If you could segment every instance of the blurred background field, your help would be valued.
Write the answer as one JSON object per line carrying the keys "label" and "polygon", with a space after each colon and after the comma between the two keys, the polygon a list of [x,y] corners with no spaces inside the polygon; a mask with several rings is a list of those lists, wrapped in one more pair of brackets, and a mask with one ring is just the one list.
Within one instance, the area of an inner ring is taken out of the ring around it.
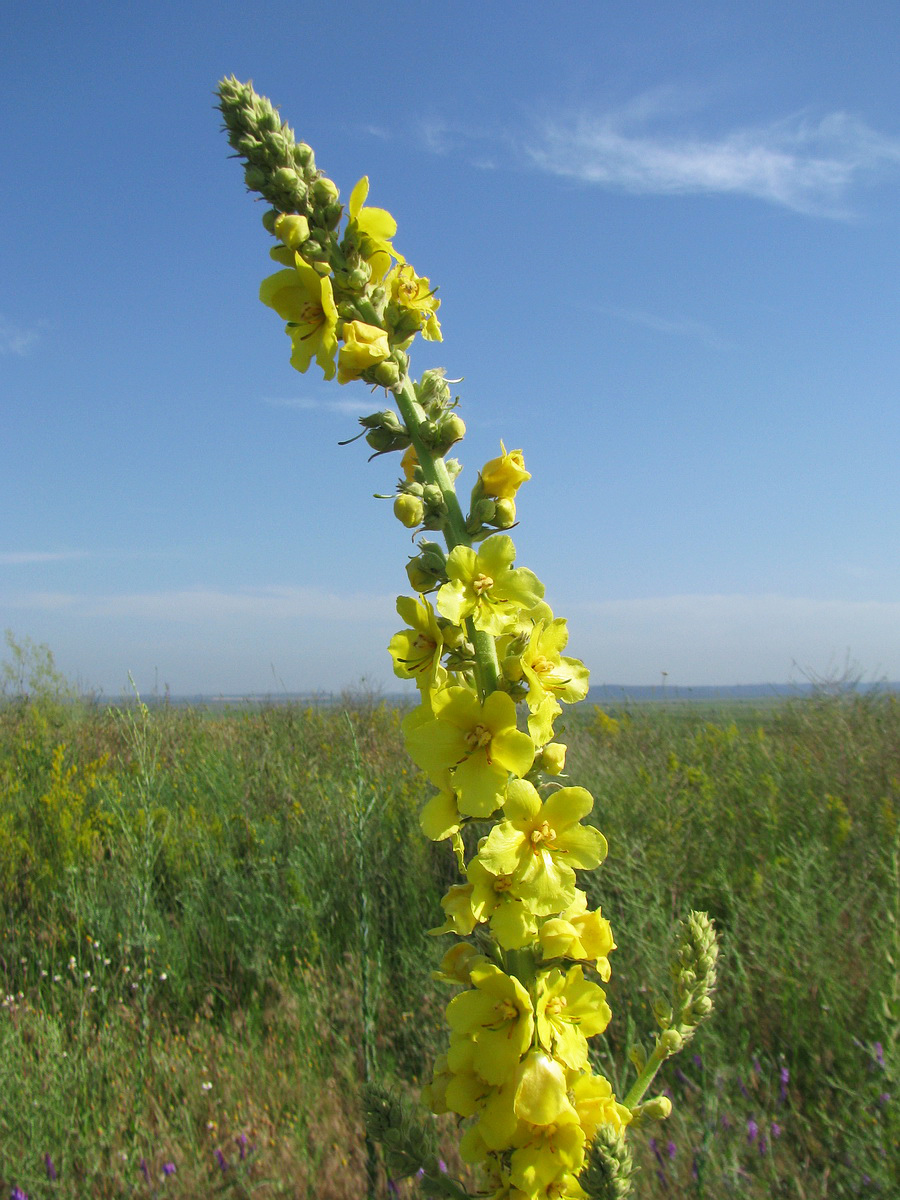
{"label": "blurred background field", "polygon": [[[87,703],[68,696],[47,655],[14,661],[0,718],[0,1185],[37,1197],[364,1197],[368,1181],[357,1091],[366,1067],[414,1095],[442,1044],[445,992],[430,976],[449,939],[428,937],[455,869],[448,846],[429,844],[418,830],[418,811],[430,788],[402,752],[398,707],[363,694],[327,708],[280,706],[251,711]],[[585,882],[618,939],[608,995],[615,1017],[605,1038],[595,1039],[597,1064],[625,1094],[627,1046],[653,1028],[649,1004],[666,979],[666,949],[678,920],[691,908],[708,910],[722,934],[720,985],[714,1017],[660,1078],[676,1106],[670,1121],[634,1134],[638,1197],[896,1197],[900,1192],[900,863],[900,700],[875,692],[823,695],[768,706],[646,705],[606,709],[584,705],[567,715],[568,775],[596,795],[594,819],[610,840],[609,860]],[[450,1170],[465,1177],[448,1124],[441,1145]]]}

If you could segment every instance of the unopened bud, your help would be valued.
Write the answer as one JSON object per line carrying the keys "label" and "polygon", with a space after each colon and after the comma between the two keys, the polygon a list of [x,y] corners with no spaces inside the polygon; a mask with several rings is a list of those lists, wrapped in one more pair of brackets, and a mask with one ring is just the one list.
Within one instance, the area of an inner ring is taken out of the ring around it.
{"label": "unopened bud", "polygon": [[312,186],[312,195],[313,199],[317,205],[324,207],[339,199],[339,191],[333,181],[323,175],[315,181]]}
{"label": "unopened bud", "polygon": [[423,489],[423,497],[425,504],[431,507],[437,507],[443,504],[443,493],[440,487],[436,484],[426,484]]}
{"label": "unopened bud", "polygon": [[479,525],[487,523],[493,519],[496,509],[495,501],[485,497],[476,503],[473,507],[470,515],[472,522]]}
{"label": "unopened bud", "polygon": [[495,501],[495,511],[492,524],[501,529],[507,529],[516,523],[516,505],[514,500],[510,499],[499,499]]}
{"label": "unopened bud", "polygon": [[691,1006],[691,1015],[698,1019],[706,1016],[710,1014],[713,1008],[713,1001],[707,994],[696,999]]}
{"label": "unopened bud", "polygon": [[425,509],[422,500],[417,497],[404,493],[395,498],[393,509],[395,515],[406,528],[415,528],[423,521]]}
{"label": "unopened bud", "polygon": [[663,1031],[659,1037],[659,1044],[662,1050],[669,1056],[676,1054],[684,1047],[684,1038],[676,1029],[668,1028]]}
{"label": "unopened bud", "polygon": [[400,369],[394,361],[388,359],[371,368],[369,373],[374,381],[381,386],[388,388],[392,388],[398,384],[400,379]]}
{"label": "unopened bud", "polygon": [[275,235],[275,221],[280,215],[276,209],[269,209],[264,212],[262,218],[263,225],[268,233]]}
{"label": "unopened bud", "polygon": [[541,752],[541,766],[549,775],[559,775],[564,771],[567,747],[563,743],[550,742],[545,745]]}
{"label": "unopened bud", "polygon": [[296,251],[310,236],[309,224],[305,216],[298,214],[280,214],[274,221],[274,234],[290,249]]}
{"label": "unopened bud", "polygon": [[666,1120],[672,1113],[672,1101],[664,1095],[659,1095],[639,1105],[632,1111],[635,1118],[647,1120]]}
{"label": "unopened bud", "polygon": [[292,153],[293,158],[296,164],[305,170],[315,170],[314,155],[312,148],[306,143],[299,142],[294,145]]}

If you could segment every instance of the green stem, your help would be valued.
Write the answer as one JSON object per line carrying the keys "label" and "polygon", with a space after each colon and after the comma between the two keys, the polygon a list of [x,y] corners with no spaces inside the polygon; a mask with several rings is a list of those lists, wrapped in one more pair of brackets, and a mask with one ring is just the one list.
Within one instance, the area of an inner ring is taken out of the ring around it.
{"label": "green stem", "polygon": [[[437,485],[441,491],[447,516],[443,531],[449,550],[459,545],[470,547],[473,541],[465,528],[465,520],[454,485],[442,456],[436,455],[424,442],[421,435],[421,427],[425,420],[425,415],[415,395],[414,387],[407,374],[394,390],[396,402],[409,434],[426,482]],[[466,618],[466,630],[475,650],[475,667],[479,693],[482,701],[491,693],[498,689],[500,674],[494,639],[490,634],[475,629],[472,619]]]}
{"label": "green stem", "polygon": [[643,1069],[625,1098],[623,1102],[627,1108],[632,1109],[641,1102],[655,1076],[664,1062],[670,1055],[668,1051],[658,1042]]}

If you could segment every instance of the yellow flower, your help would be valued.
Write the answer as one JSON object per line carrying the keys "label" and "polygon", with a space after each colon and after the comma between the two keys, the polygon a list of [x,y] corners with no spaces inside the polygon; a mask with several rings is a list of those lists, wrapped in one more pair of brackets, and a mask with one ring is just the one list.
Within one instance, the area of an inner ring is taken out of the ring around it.
{"label": "yellow flower", "polygon": [[492,964],[486,962],[475,966],[471,970],[472,988],[455,997],[447,1007],[447,1019],[454,1033],[475,1042],[473,1060],[474,1070],[484,1081],[492,1085],[500,1085],[510,1077],[531,1043],[534,1029],[533,1007],[527,991],[517,978],[508,975]]}
{"label": "yellow flower", "polygon": [[423,336],[426,340],[443,341],[436,315],[440,302],[436,297],[428,279],[417,276],[411,263],[403,262],[396,265],[390,272],[385,281],[393,301],[399,308],[414,315]]}
{"label": "yellow flower", "polygon": [[504,444],[501,440],[501,456],[493,459],[486,463],[481,472],[481,484],[485,495],[500,499],[513,500],[520,485],[532,477],[525,468],[522,450],[507,452]]}
{"label": "yellow flower", "polygon": [[565,1175],[577,1175],[584,1164],[585,1134],[576,1119],[573,1111],[572,1115],[564,1114],[559,1121],[545,1126],[529,1126],[515,1139],[521,1145],[510,1157],[510,1177],[512,1182],[530,1197],[542,1196],[554,1181]]}
{"label": "yellow flower", "polygon": [[611,1125],[615,1133],[622,1133],[631,1119],[631,1112],[626,1106],[616,1101],[610,1083],[602,1076],[596,1076],[588,1072],[579,1074],[571,1089],[573,1102],[578,1115],[579,1122],[589,1140],[593,1140],[600,1125]]}
{"label": "yellow flower", "polygon": [[434,688],[437,684],[441,673],[445,674],[439,664],[443,646],[443,637],[433,609],[429,602],[423,598],[397,597],[397,612],[412,628],[399,632],[392,637],[388,648],[394,663],[394,673],[401,678],[415,679],[420,688]]}
{"label": "yellow flower", "polygon": [[393,248],[390,239],[396,234],[397,226],[395,219],[385,209],[363,206],[369,190],[369,177],[363,176],[354,187],[348,202],[349,217],[360,244],[360,252],[370,267],[373,280],[381,281],[390,269],[392,258],[403,259]]}
{"label": "yellow flower", "polygon": [[416,764],[431,774],[438,774],[452,767],[452,787],[456,791],[459,811],[468,816],[486,818],[503,802],[510,773],[521,777],[531,768],[535,747],[529,737],[516,729],[516,708],[509,695],[499,691],[491,693],[482,705],[474,693],[463,687],[443,688],[431,696],[433,717],[429,717],[427,707],[416,709],[404,719],[403,729],[408,751]]}
{"label": "yellow flower", "polygon": [[363,372],[388,358],[391,352],[387,334],[383,329],[358,320],[345,322],[343,329],[344,344],[340,349],[338,356],[338,382],[342,384],[360,377]]}
{"label": "yellow flower", "polygon": [[601,917],[600,909],[587,912],[587,896],[578,889],[574,903],[558,917],[546,920],[539,931],[539,938],[545,959],[567,957],[593,962],[598,973],[604,981],[609,981],[611,971],[607,955],[616,948],[609,921]]}
{"label": "yellow flower", "polygon": [[536,920],[525,904],[511,893],[510,888],[512,881],[509,876],[490,874],[477,857],[473,857],[467,868],[467,877],[473,888],[471,899],[472,910],[478,921],[490,920],[492,933],[501,947],[505,949],[518,949],[533,941],[537,933]]}
{"label": "yellow flower", "polygon": [[440,587],[437,598],[437,608],[442,615],[458,626],[471,615],[476,629],[497,636],[525,609],[533,608],[543,596],[544,586],[528,568],[512,568],[516,550],[509,535],[499,534],[485,539],[478,553],[473,548],[457,545],[448,556],[446,567],[449,582]]}
{"label": "yellow flower", "polygon": [[335,375],[334,355],[337,348],[336,324],[338,316],[334,300],[330,276],[319,276],[298,254],[294,253],[294,269],[282,270],[263,280],[260,289],[260,298],[263,303],[272,308],[287,322],[286,330],[292,341],[291,365],[301,372],[306,371],[314,354],[327,380]]}
{"label": "yellow flower", "polygon": [[585,980],[580,966],[574,966],[565,975],[555,968],[543,980],[536,1015],[538,1038],[541,1045],[558,1060],[573,1069],[583,1069],[587,1066],[588,1056],[587,1039],[604,1030],[612,1017],[602,989],[597,985]]}
{"label": "yellow flower", "polygon": [[479,849],[478,857],[490,873],[513,876],[513,893],[524,900],[535,916],[550,915],[568,907],[575,899],[575,868],[595,868],[607,853],[607,841],[597,829],[579,823],[593,808],[593,799],[586,789],[575,787],[560,788],[543,803],[532,783],[520,778],[510,782],[504,808],[506,820],[495,825]]}

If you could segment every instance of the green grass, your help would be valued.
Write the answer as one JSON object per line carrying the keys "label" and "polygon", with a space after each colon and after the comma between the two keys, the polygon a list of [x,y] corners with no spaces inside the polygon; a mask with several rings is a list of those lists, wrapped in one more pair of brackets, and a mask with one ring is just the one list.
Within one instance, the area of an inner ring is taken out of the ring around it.
{"label": "green grass", "polygon": [[[455,871],[448,848],[425,842],[416,819],[429,787],[403,754],[397,710],[368,701],[344,711],[293,708],[214,714],[174,708],[112,710],[61,702],[46,694],[0,709],[0,1147],[0,1185],[42,1197],[365,1196],[367,1171],[357,1092],[366,1070],[416,1093],[442,1044],[445,995],[430,977],[445,940],[427,937]],[[888,696],[814,698],[762,709],[655,706],[604,716],[588,707],[569,716],[567,774],[596,795],[595,820],[611,842],[608,862],[583,881],[612,924],[618,942],[608,994],[615,1018],[596,1055],[622,1095],[629,1082],[628,1047],[652,1028],[649,1003],[666,978],[666,946],[688,908],[708,909],[722,931],[721,984],[713,1018],[661,1079],[676,1104],[668,1123],[634,1133],[639,1197],[831,1197],[900,1195],[898,840],[900,809],[900,704]],[[452,1128],[442,1127],[444,1157],[456,1171]],[[47,1180],[44,1154],[50,1153],[59,1178]]]}

